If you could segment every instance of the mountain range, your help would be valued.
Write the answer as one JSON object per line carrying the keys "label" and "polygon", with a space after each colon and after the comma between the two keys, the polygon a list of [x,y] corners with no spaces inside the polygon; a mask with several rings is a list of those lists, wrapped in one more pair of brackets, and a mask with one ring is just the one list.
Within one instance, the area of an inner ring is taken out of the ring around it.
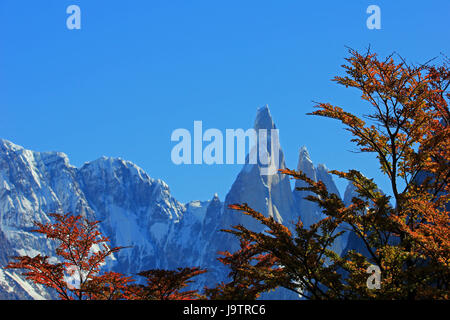
{"label": "mountain range", "polygon": [[[266,175],[261,174],[261,165],[246,163],[222,202],[213,192],[210,200],[181,203],[171,195],[169,187],[164,181],[150,177],[145,171],[133,163],[122,159],[105,157],[86,163],[80,168],[71,165],[67,156],[60,152],[39,152],[27,150],[6,140],[0,139],[0,299],[56,299],[55,293],[28,281],[16,271],[4,268],[11,256],[18,255],[34,256],[38,254],[54,256],[55,244],[39,234],[32,233],[33,221],[50,222],[49,213],[62,213],[69,212],[100,221],[101,232],[110,238],[112,246],[128,246],[107,262],[106,269],[133,275],[141,271],[156,268],[173,269],[178,267],[197,266],[208,269],[207,273],[198,277],[195,285],[200,289],[206,286],[212,287],[218,282],[226,279],[229,270],[217,261],[219,251],[235,251],[239,242],[230,235],[220,231],[233,225],[242,224],[251,228],[261,228],[251,218],[227,209],[229,204],[244,203],[290,227],[300,218],[307,226],[324,217],[316,205],[304,199],[308,192],[293,190],[289,178],[282,174]],[[314,181],[322,180],[330,191],[340,194],[325,165],[314,166],[306,147],[301,147],[297,169],[302,170]],[[258,109],[254,129],[276,129],[268,105]],[[290,299],[297,298],[281,289],[263,297],[274,299]],[[347,235],[342,235],[332,249],[339,253],[347,249]],[[279,168],[286,168],[283,150],[279,148]],[[351,199],[353,190],[350,185],[346,190],[345,200]],[[301,187],[303,182],[297,181],[294,187]]]}

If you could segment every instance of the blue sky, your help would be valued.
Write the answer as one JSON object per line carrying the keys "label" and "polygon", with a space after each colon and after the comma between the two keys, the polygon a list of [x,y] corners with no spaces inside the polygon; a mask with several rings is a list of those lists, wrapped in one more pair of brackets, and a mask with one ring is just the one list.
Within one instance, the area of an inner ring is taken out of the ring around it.
{"label": "blue sky", "polygon": [[[1,0],[0,8],[0,136],[32,150],[66,152],[76,167],[104,155],[123,158],[135,162],[153,177],[165,180],[176,198],[184,202],[195,199],[209,200],[216,191],[222,200],[241,169],[241,165],[173,165],[169,155],[175,143],[170,141],[171,132],[178,128],[193,129],[193,120],[203,120],[203,128],[252,128],[257,107],[268,104],[278,128],[288,167],[296,168],[299,147],[306,144],[314,163],[325,163],[329,169],[358,169],[385,187],[387,181],[378,173],[377,162],[369,155],[352,153],[353,145],[348,142],[350,137],[336,121],[304,115],[312,110],[313,101],[331,102],[357,114],[365,113],[368,106],[361,102],[357,91],[339,86],[329,80],[342,72],[341,65],[347,55],[345,46],[364,51],[369,44],[381,56],[396,51],[411,62],[419,63],[443,53],[450,55],[450,1],[281,1],[141,0],[127,1]],[[66,8],[73,3],[81,7],[82,30],[68,30],[66,26]],[[373,3],[381,8],[381,30],[369,30],[366,26],[366,8]],[[341,180],[338,187],[346,187]]]}

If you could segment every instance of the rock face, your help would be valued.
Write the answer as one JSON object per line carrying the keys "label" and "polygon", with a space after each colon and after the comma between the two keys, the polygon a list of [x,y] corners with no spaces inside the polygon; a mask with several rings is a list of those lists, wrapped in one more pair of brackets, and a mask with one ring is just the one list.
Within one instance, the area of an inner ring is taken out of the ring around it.
{"label": "rock face", "polygon": [[[258,163],[254,164],[249,163],[249,156],[246,163],[237,177],[225,199],[225,204],[224,213],[220,225],[225,226],[229,226],[241,224],[256,231],[261,231],[261,225],[252,218],[232,210],[228,209],[228,205],[237,203],[241,204],[246,203],[255,210],[260,212],[266,216],[271,216],[277,221],[287,225],[296,220],[296,212],[289,179],[288,177],[277,172],[272,175],[265,175],[264,169],[268,167],[264,164],[262,164],[258,156]],[[269,110],[267,106],[258,109],[254,127],[255,130],[266,129],[268,133],[268,140],[267,144],[258,142],[259,148],[266,148],[261,153],[259,149],[257,154],[263,154],[267,153],[274,160],[273,152],[279,152],[276,170],[286,168],[282,149],[277,150],[271,147],[271,129],[276,129]],[[229,244],[231,240],[222,242]]]}
{"label": "rock face", "polygon": [[[340,194],[335,184],[331,174],[328,173],[328,170],[324,164],[320,164],[315,166],[309,155],[307,148],[304,146],[300,149],[297,170],[306,174],[306,176],[314,181],[322,181],[325,185],[329,193],[334,193],[340,197]],[[295,187],[293,191],[293,195],[295,202],[295,207],[297,208],[299,217],[305,226],[308,227],[312,224],[316,223],[325,217],[321,210],[321,208],[315,203],[305,199],[308,195],[313,195],[311,191],[296,190],[295,188],[307,187],[307,184],[301,180],[296,180]],[[341,253],[347,240],[347,234],[345,233],[337,239],[332,248],[336,253]],[[338,229],[337,232],[341,231],[343,229]]]}
{"label": "rock face", "polygon": [[[297,212],[295,208],[289,178],[280,174],[276,170],[286,168],[283,151],[279,148],[272,148],[272,138],[271,129],[276,129],[268,106],[258,109],[254,127],[258,133],[260,129],[267,130],[267,143],[259,143],[259,137],[256,145],[265,150],[258,150],[258,155],[266,153],[276,166],[275,174],[266,176],[267,165],[258,157],[257,163],[252,164],[247,156],[245,164],[225,198],[223,209],[218,213],[217,218],[218,223],[213,236],[208,243],[207,251],[209,260],[207,264],[217,278],[224,279],[230,271],[215,259],[213,253],[227,250],[231,252],[236,251],[239,247],[239,243],[235,237],[227,233],[221,232],[220,229],[228,228],[239,224],[256,231],[262,231],[262,225],[250,217],[228,208],[229,204],[241,204],[246,203],[252,208],[267,216],[271,216],[277,221],[288,225],[297,220]],[[283,290],[279,290],[275,293],[264,298],[292,298],[292,293],[289,297]],[[276,161],[274,152],[278,152],[278,161]]]}
{"label": "rock face", "polygon": [[[54,256],[55,244],[32,232],[33,221],[46,222],[50,221],[48,214],[53,212],[62,213],[69,212],[101,221],[100,230],[110,238],[113,246],[130,246],[118,253],[105,267],[122,273],[131,274],[153,268],[171,269],[183,266],[198,266],[207,268],[209,272],[199,277],[196,283],[197,287],[214,286],[217,282],[225,279],[229,271],[217,261],[217,251],[234,250],[239,246],[235,238],[219,230],[239,223],[261,231],[261,226],[247,216],[228,210],[228,205],[234,203],[246,203],[267,216],[271,216],[288,226],[300,218],[313,222],[320,218],[320,211],[303,200],[297,191],[292,192],[289,178],[278,173],[267,175],[263,173],[265,165],[260,163],[252,164],[247,161],[223,202],[215,195],[209,201],[192,201],[184,205],[172,197],[166,183],[158,179],[153,179],[139,167],[128,161],[104,157],[77,168],[71,165],[66,155],[58,152],[36,152],[25,149],[5,140],[0,141],[0,299],[55,299],[55,293],[30,283],[15,271],[3,269],[13,255],[43,255]],[[254,129],[268,129],[268,143],[265,151],[272,160],[277,152],[279,159],[276,169],[285,168],[284,155],[281,149],[274,151],[270,148],[272,137],[270,129],[277,129],[266,106],[257,110]],[[305,148],[300,154],[299,168],[337,190],[331,177],[324,166],[313,167]],[[281,290],[267,298],[291,298]]]}
{"label": "rock face", "polygon": [[[26,150],[5,140],[0,140],[0,230],[3,235],[1,242],[2,249],[10,255],[27,255],[34,256],[38,254],[52,256],[54,251],[54,244],[41,236],[30,232],[33,227],[33,221],[44,222],[50,221],[47,213],[62,211],[75,213],[86,216],[93,215],[93,211],[89,208],[76,180],[76,169],[70,165],[66,155],[62,153],[40,153]],[[13,271],[1,269],[0,279],[3,295],[16,294],[26,294],[31,298],[39,299],[52,297],[52,293],[46,291],[39,287],[28,284]]]}
{"label": "rock face", "polygon": [[91,208],[96,214],[96,219],[101,220],[103,230],[110,238],[114,245],[130,246],[130,248],[122,250],[118,255],[118,267],[122,272],[133,273],[157,262],[156,267],[165,267],[166,263],[158,257],[164,256],[163,250],[169,234],[174,231],[175,226],[180,220],[186,210],[185,206],[180,203],[171,196],[167,184],[163,181],[150,178],[143,170],[130,162],[119,159],[103,158],[86,164],[78,171],[77,177],[80,185]]}
{"label": "rock face", "polygon": [[[54,212],[60,213],[69,212],[102,221],[101,230],[111,239],[112,245],[131,246],[131,248],[122,250],[114,261],[110,262],[110,267],[125,273],[135,273],[148,266],[168,267],[169,255],[165,259],[165,244],[169,234],[177,231],[175,226],[187,211],[185,206],[174,199],[170,194],[168,187],[163,181],[151,179],[144,171],[132,163],[118,159],[104,158],[85,164],[80,170],[70,165],[66,155],[59,153],[43,153],[26,150],[5,140],[0,140],[0,230],[3,235],[0,245],[9,249],[9,255],[27,255],[34,256],[38,254],[54,256],[54,243],[37,234],[31,232],[33,221],[46,222],[50,221],[48,214]],[[1,269],[0,281],[7,290],[14,287],[14,293],[21,285],[15,278],[21,279],[13,271]],[[39,295],[43,298],[53,297],[51,293],[45,291],[34,293],[28,297],[35,298]],[[7,263],[3,260],[2,267]]]}
{"label": "rock face", "polygon": [[[305,191],[295,190],[298,188],[307,187],[307,185],[304,181],[300,180],[296,180],[295,184],[295,188],[293,191],[293,196],[296,204],[296,208],[298,209],[300,218],[305,226],[308,227],[312,224],[320,220],[321,214],[318,206],[314,203],[305,199],[308,195],[313,195],[310,191]],[[297,167],[297,171],[301,171],[306,174],[306,176],[314,181],[317,181],[317,171],[311,159],[307,149],[304,145],[299,152],[299,158]]]}

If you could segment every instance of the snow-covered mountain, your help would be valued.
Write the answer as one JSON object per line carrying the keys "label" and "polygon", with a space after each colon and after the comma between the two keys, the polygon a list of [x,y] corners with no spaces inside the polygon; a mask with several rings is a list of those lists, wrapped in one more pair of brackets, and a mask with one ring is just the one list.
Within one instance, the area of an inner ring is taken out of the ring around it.
{"label": "snow-covered mountain", "polygon": [[[111,240],[113,245],[130,246],[131,248],[122,250],[117,256],[113,267],[124,272],[137,272],[148,266],[157,267],[167,267],[167,259],[160,259],[167,256],[164,247],[170,233],[175,231],[175,226],[187,211],[186,207],[171,196],[168,187],[163,181],[150,178],[144,171],[132,163],[120,159],[102,158],[78,168],[71,166],[66,155],[54,152],[44,153],[30,151],[4,140],[0,140],[0,229],[4,236],[4,243],[12,255],[35,255],[39,253],[50,256],[54,255],[54,243],[30,231],[33,227],[33,221],[45,222],[49,221],[48,213],[57,212],[61,213],[70,212],[102,221],[101,226],[102,230]],[[17,276],[13,271],[1,269],[0,286],[5,292],[22,285],[16,281]],[[31,298],[50,297],[48,293],[38,288]]]}
{"label": "snow-covered mountain", "polygon": [[[110,238],[113,246],[131,246],[115,255],[115,259],[109,262],[107,267],[120,272],[132,274],[151,268],[162,268],[171,269],[183,266],[200,266],[208,269],[208,273],[199,277],[198,287],[211,286],[224,279],[229,271],[217,261],[217,251],[237,249],[237,240],[219,230],[240,223],[252,228],[259,228],[252,219],[227,209],[229,204],[246,202],[255,209],[288,225],[300,217],[306,221],[314,221],[320,217],[320,212],[306,203],[298,190],[293,192],[288,177],[279,174],[265,175],[261,173],[262,165],[246,163],[233,184],[223,203],[216,194],[209,201],[193,201],[183,205],[171,196],[169,188],[165,182],[152,178],[143,170],[129,161],[105,157],[86,163],[80,169],[71,165],[67,156],[59,152],[38,152],[27,150],[6,140],[0,140],[0,266],[5,266],[12,255],[54,255],[55,244],[32,232],[33,221],[50,222],[48,214],[54,212],[70,212],[101,221],[101,231]],[[15,271],[0,268],[0,299],[48,299],[56,296],[41,286],[31,284]],[[305,148],[300,151],[299,169],[304,169],[316,179],[322,179],[330,189],[337,190],[331,177],[323,166],[314,167]],[[254,129],[272,129],[276,128],[267,106],[258,109]],[[279,168],[285,168],[284,153],[279,149]],[[271,297],[286,297],[280,294]],[[272,156],[270,147],[267,152]]]}
{"label": "snow-covered mountain", "polygon": [[[254,230],[261,230],[261,225],[251,217],[236,212],[227,208],[229,204],[246,203],[252,208],[260,212],[266,216],[272,216],[276,221],[288,225],[297,220],[298,216],[293,199],[289,177],[278,173],[271,175],[265,175],[263,171],[267,166],[259,161],[255,164],[250,164],[248,156],[246,163],[237,177],[225,199],[225,207],[220,226],[235,225],[241,224]],[[272,138],[270,129],[277,129],[267,106],[258,109],[254,127],[255,130],[266,129],[268,133],[268,140],[267,144],[260,144],[260,147],[266,147],[265,152],[271,156],[276,150],[272,150],[270,142]],[[286,168],[284,156],[282,149],[280,147],[276,170]],[[231,241],[222,241],[228,245]],[[264,154],[264,152],[259,152],[259,154]]]}
{"label": "snow-covered mountain", "polygon": [[[340,197],[339,191],[332,177],[327,168],[324,164],[319,164],[315,166],[309,155],[307,148],[304,145],[299,152],[299,158],[297,168],[298,171],[302,171],[306,176],[314,181],[322,181],[325,185],[329,193],[334,193]],[[319,206],[315,203],[305,199],[308,195],[313,195],[312,192],[295,189],[296,188],[306,187],[307,185],[303,180],[296,180],[295,187],[293,193],[295,202],[295,207],[298,211],[299,217],[306,227],[308,227],[312,224],[316,223],[325,217]],[[347,234],[344,234],[339,237],[339,241],[335,242],[332,248],[334,251],[340,254],[342,252],[347,241]],[[336,232],[343,231],[340,228]]]}

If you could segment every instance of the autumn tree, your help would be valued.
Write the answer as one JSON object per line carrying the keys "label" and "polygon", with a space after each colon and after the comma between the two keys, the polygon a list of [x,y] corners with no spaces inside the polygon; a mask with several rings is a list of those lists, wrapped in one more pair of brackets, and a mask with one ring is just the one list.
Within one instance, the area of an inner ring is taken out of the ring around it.
{"label": "autumn tree", "polygon": [[36,221],[36,228],[33,232],[44,234],[49,239],[57,241],[56,260],[46,256],[37,255],[33,257],[27,256],[18,256],[14,257],[15,262],[8,263],[7,268],[23,270],[23,275],[29,280],[55,290],[62,300],[75,300],[93,299],[97,300],[122,299],[127,298],[127,288],[133,280],[118,273],[108,272],[101,274],[100,270],[108,257],[122,249],[124,247],[110,247],[108,238],[102,235],[98,229],[99,221],[91,221],[78,215],[53,213],[49,215],[56,221],[43,224]]}
{"label": "autumn tree", "polygon": [[134,283],[134,279],[130,277],[117,272],[108,271],[100,275],[93,277],[88,281],[86,283],[84,287],[85,291],[85,295],[88,300],[134,300],[134,291],[132,290]]}
{"label": "autumn tree", "polygon": [[129,287],[130,299],[141,300],[192,300],[201,298],[201,296],[197,290],[184,290],[189,284],[193,282],[192,278],[206,272],[206,270],[195,267],[194,268],[187,267],[183,268],[179,268],[175,270],[153,269],[141,272],[137,275],[144,277],[146,280],[146,284],[134,284]]}
{"label": "autumn tree", "polygon": [[223,256],[217,259],[232,270],[228,275],[230,281],[219,283],[215,288],[205,288],[205,294],[209,299],[216,300],[254,300],[260,297],[262,292],[267,292],[277,287],[280,279],[284,274],[281,269],[276,267],[276,258],[269,253],[261,252],[261,248],[257,245],[253,244],[246,240],[241,239],[240,250],[233,253],[227,251],[218,253]]}
{"label": "autumn tree", "polygon": [[[334,170],[330,172],[348,180],[355,186],[357,194],[347,207],[336,194],[329,193],[322,181],[316,182],[308,178],[304,173],[286,169],[282,173],[306,182],[307,186],[299,189],[313,192],[307,198],[320,206],[326,218],[306,229],[300,220],[292,233],[271,218],[267,218],[243,203],[229,206],[258,220],[267,227],[267,232],[254,232],[240,225],[228,231],[257,248],[256,252],[269,254],[285,275],[278,284],[296,292],[308,299],[449,299],[450,279],[449,179],[450,175],[450,113],[448,108],[450,75],[447,57],[438,67],[431,62],[421,65],[410,65],[403,58],[391,56],[381,59],[369,50],[363,54],[349,49],[350,55],[344,67],[346,75],[333,78],[338,84],[358,89],[362,99],[368,103],[369,113],[362,118],[329,103],[318,103],[312,115],[326,117],[339,120],[351,134],[359,152],[376,154],[380,170],[390,182],[390,190],[381,191],[374,181],[355,169],[344,172]],[[352,250],[340,256],[330,249],[343,227],[358,237],[366,249],[365,254]],[[381,284],[379,289],[369,289],[366,283],[368,277],[367,268],[372,265],[378,267],[381,272]],[[267,281],[271,281],[275,275],[271,273],[267,277]],[[265,274],[268,269],[261,269],[260,274]]]}

